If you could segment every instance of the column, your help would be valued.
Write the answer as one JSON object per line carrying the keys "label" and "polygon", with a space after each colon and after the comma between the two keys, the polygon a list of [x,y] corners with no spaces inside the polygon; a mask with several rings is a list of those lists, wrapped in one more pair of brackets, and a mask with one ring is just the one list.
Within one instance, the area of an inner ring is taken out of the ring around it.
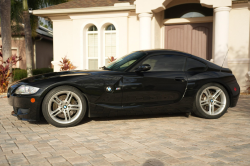
{"label": "column", "polygon": [[[214,9],[214,15],[215,21],[214,19],[215,27],[215,31],[214,50],[214,61],[217,65],[221,66],[223,64],[223,67],[228,67],[227,56],[228,58],[227,52],[228,54],[228,45],[229,27],[229,15],[231,8],[229,7],[219,7]],[[224,62],[224,64],[222,63]]]}
{"label": "column", "polygon": [[144,50],[145,49],[151,49],[151,22],[152,14],[150,13],[141,13],[140,15],[139,13],[140,25],[140,49]]}

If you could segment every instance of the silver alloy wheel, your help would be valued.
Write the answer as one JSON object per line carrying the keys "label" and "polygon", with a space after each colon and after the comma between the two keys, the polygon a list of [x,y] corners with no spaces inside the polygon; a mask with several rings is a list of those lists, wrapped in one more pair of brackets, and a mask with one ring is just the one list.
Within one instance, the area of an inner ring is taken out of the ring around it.
{"label": "silver alloy wheel", "polygon": [[61,91],[59,92],[58,92],[51,97],[48,104],[48,112],[51,118],[55,121],[62,124],[68,124],[75,121],[80,115],[82,111],[82,104],[81,100],[77,94],[73,92],[69,91]]}
{"label": "silver alloy wheel", "polygon": [[216,86],[210,86],[203,90],[203,92],[201,93],[199,101],[200,101],[200,105],[202,109],[206,114],[211,115],[217,115],[221,113],[225,109],[227,100],[225,93],[224,94],[223,90]]}

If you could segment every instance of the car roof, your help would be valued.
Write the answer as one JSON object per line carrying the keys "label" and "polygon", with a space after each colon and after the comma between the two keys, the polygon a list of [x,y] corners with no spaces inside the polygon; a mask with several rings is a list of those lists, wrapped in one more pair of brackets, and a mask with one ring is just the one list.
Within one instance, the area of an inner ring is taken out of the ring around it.
{"label": "car roof", "polygon": [[209,61],[199,57],[193,55],[185,52],[175,50],[167,49],[149,49],[147,50],[140,50],[147,53],[150,55],[150,54],[165,53],[179,53],[187,57],[192,58],[207,64],[210,68],[219,69],[222,67]]}
{"label": "car roof", "polygon": [[163,52],[172,53],[170,52],[175,53],[179,53],[183,54],[187,56],[192,56],[190,57],[194,56],[188,53],[176,50],[166,49],[149,49],[147,50],[141,50],[141,51],[149,53],[147,54],[161,53],[165,53]]}

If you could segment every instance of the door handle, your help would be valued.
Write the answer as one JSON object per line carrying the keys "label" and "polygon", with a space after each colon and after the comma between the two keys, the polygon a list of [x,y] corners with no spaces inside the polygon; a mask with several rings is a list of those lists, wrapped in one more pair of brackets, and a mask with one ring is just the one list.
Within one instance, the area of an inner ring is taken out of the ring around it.
{"label": "door handle", "polygon": [[175,81],[186,82],[185,78],[181,77],[177,77],[176,76]]}

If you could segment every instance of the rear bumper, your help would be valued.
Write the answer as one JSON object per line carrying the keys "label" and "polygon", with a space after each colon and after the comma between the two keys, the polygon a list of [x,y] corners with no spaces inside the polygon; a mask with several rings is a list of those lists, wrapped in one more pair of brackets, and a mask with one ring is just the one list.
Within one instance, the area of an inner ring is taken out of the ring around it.
{"label": "rear bumper", "polygon": [[[40,107],[39,98],[38,98],[35,96],[28,95],[26,96],[17,96],[14,94],[10,95],[8,95],[8,101],[11,106],[13,106],[14,112],[18,119],[22,120],[33,121],[40,120]],[[30,102],[31,98],[35,98],[36,102],[34,103]]]}
{"label": "rear bumper", "polygon": [[235,97],[233,97],[231,98],[230,107],[236,107],[239,97],[239,95]]}

